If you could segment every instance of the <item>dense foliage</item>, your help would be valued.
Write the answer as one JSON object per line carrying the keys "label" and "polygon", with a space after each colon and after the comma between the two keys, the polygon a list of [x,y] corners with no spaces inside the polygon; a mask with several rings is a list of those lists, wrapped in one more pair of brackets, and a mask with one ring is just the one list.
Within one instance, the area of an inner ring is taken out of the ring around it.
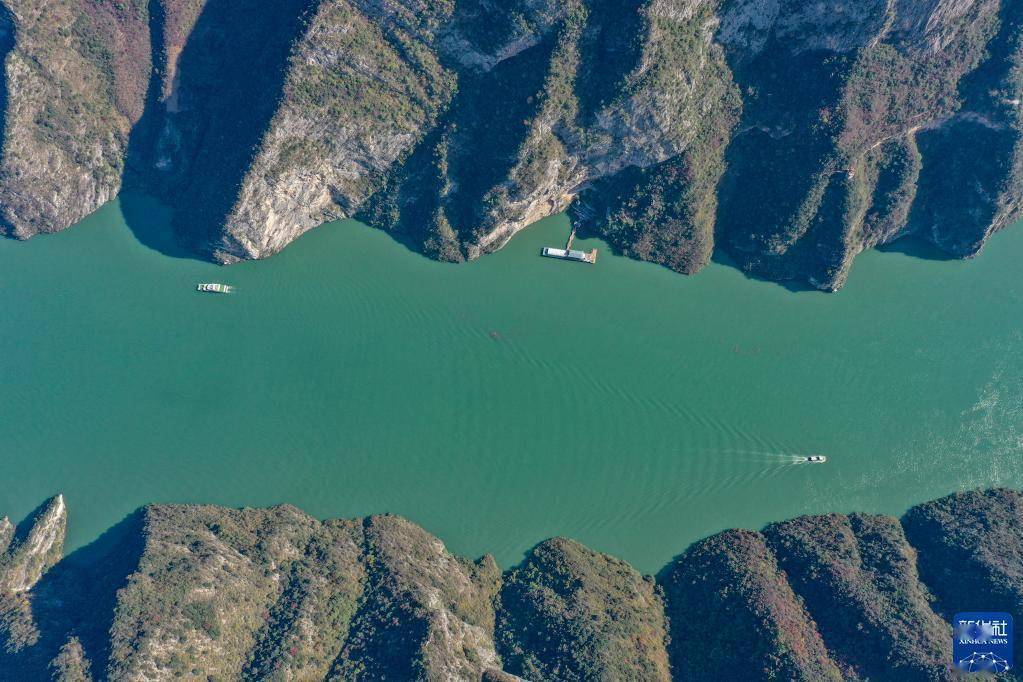
{"label": "dense foliage", "polygon": [[24,569],[51,565],[64,534],[65,509],[52,501],[16,530],[0,521],[0,545],[9,544],[0,573],[0,661],[1,679],[96,679],[185,678],[273,680],[304,679],[612,680],[722,679],[777,680],[952,680],[949,618],[962,609],[1019,612],[1023,600],[1023,493],[1001,489],[957,494],[912,508],[903,519],[863,514],[808,516],[768,526],[763,532],[729,530],[693,544],[653,578],[642,576],[626,563],[563,538],[548,539],[529,552],[522,563],[503,574],[489,555],[473,562],[451,555],[439,540],[408,521],[394,516],[319,522],[291,507],[236,510],[205,506],[150,506],[132,515],[95,542],[37,574]]}
{"label": "dense foliage", "polygon": [[539,545],[531,551],[522,565],[507,576],[502,589],[498,628],[499,649],[506,670],[529,680],[667,680],[670,676],[665,647],[665,627],[663,605],[652,582],[643,578],[625,562],[597,553],[569,540],[553,539]]}
{"label": "dense foliage", "polygon": [[1023,8],[1007,0],[886,4],[853,0],[834,13],[826,3],[662,0],[443,0],[288,0],[268,5],[251,0],[129,0],[6,0],[8,12],[0,12],[0,50],[6,62],[0,192],[4,231],[20,237],[64,228],[128,185],[155,192],[174,209],[175,233],[190,250],[222,262],[273,255],[305,231],[327,220],[358,216],[432,257],[457,262],[495,250],[531,222],[568,208],[581,231],[602,236],[620,253],[695,273],[721,248],[751,274],[778,280],[802,280],[825,291],[842,287],[858,252],[909,235],[921,236],[956,257],[974,256],[992,233],[1023,214]]}

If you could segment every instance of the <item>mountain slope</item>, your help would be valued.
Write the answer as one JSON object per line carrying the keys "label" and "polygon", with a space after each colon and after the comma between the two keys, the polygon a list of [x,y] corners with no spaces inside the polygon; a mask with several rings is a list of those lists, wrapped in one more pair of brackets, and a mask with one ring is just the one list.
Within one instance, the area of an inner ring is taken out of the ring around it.
{"label": "mountain slope", "polygon": [[5,55],[0,193],[3,232],[22,238],[66,228],[121,190],[122,181],[156,194],[174,208],[174,234],[194,252],[225,263],[271,255],[320,222],[354,216],[391,232],[433,258],[460,262],[493,251],[530,223],[568,208],[582,230],[604,237],[618,252],[692,274],[708,263],[715,248],[727,251],[741,268],[763,278],[802,281],[828,291],[842,287],[857,253],[914,234],[956,257],[975,256],[991,234],[1018,219],[1023,211],[1023,7],[1009,0],[849,0],[839,6],[790,0],[515,0],[499,3],[478,0],[288,0],[279,3],[143,0],[2,0],[0,50]]}
{"label": "mountain slope", "polygon": [[440,541],[412,523],[395,516],[320,522],[291,507],[235,510],[209,506],[151,506],[140,510],[89,546],[57,562],[67,520],[63,499],[54,498],[17,529],[0,522],[0,539],[9,543],[0,563],[0,678],[9,679],[139,679],[203,676],[222,679],[687,680],[720,679],[722,669],[737,679],[848,680],[952,680],[949,620],[956,610],[1019,611],[1023,494],[1005,489],[957,494],[912,508],[903,519],[863,514],[808,516],[768,526],[763,532],[729,530],[693,544],[653,578],[641,576],[626,563],[562,538],[550,539],[531,550],[520,565],[502,574],[491,557],[470,561],[451,555]]}

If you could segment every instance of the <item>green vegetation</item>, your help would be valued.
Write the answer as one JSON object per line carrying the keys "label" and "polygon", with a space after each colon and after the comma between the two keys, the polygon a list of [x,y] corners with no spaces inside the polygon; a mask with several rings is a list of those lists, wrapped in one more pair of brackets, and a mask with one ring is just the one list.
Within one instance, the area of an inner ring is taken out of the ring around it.
{"label": "green vegetation", "polygon": [[289,675],[323,678],[327,673],[330,661],[336,658],[349,635],[351,623],[364,588],[365,575],[358,563],[357,553],[361,539],[361,529],[354,523],[334,522],[321,535],[312,537],[302,557],[289,561],[285,587],[265,614],[265,621],[245,668],[246,679],[287,679]]}
{"label": "green vegetation", "polygon": [[84,217],[119,191],[129,131],[140,115],[149,77],[148,4],[143,0],[124,2],[95,2],[91,0],[60,0],[56,2],[23,1],[17,4],[17,13],[4,14],[13,24],[14,42],[5,53],[3,152],[0,156],[0,192],[4,196],[2,221],[5,232],[20,237],[59,229]]}
{"label": "green vegetation", "polygon": [[[272,578],[260,565],[247,568],[243,558],[250,555],[261,564],[280,560],[280,554],[270,553],[259,529],[265,518],[275,517],[279,535],[293,535],[300,520],[286,510],[264,512],[260,518],[202,508],[167,507],[147,509],[145,523],[147,545],[136,570],[118,596],[109,667],[113,676],[137,676],[145,670],[167,674],[184,674],[197,667],[216,675],[240,666],[239,654],[231,646],[240,640],[249,642],[258,623],[258,608],[276,588]],[[209,589],[220,576],[226,577],[243,570],[244,582],[210,596]],[[145,642],[181,642],[181,649],[172,647],[137,656],[147,649]],[[214,557],[226,552],[242,564],[228,563],[218,566]]]}
{"label": "green vegetation", "polygon": [[769,43],[753,60],[739,53],[733,57],[733,70],[746,95],[742,131],[729,149],[729,170],[722,187],[718,228],[724,244],[745,269],[773,279],[806,279],[817,287],[832,290],[843,285],[853,258],[863,249],[915,232],[954,255],[973,255],[993,229],[1005,224],[1009,213],[1000,213],[999,187],[1013,175],[1018,133],[995,122],[985,98],[970,93],[1004,91],[1010,56],[1018,47],[1019,9],[1008,2],[973,5],[953,25],[927,25],[936,35],[914,36],[894,30],[845,53],[816,50],[793,54],[787,45]]}
{"label": "green vegetation", "polygon": [[[1023,611],[1023,495],[1018,491],[997,489],[979,492],[960,493],[918,506],[909,511],[903,521],[907,538],[919,554],[920,577],[936,597],[936,610],[948,620],[957,612],[976,610],[1005,611],[1016,614]],[[1015,655],[1023,654],[1023,644],[1017,638]]]}
{"label": "green vegetation", "polygon": [[498,633],[500,651],[506,670],[529,680],[668,680],[670,676],[665,644],[666,636],[662,601],[652,581],[644,578],[624,562],[595,552],[569,540],[558,538],[543,543],[532,550],[523,564],[508,575],[502,588]]}
{"label": "green vegetation", "polygon": [[639,259],[659,263],[684,274],[693,274],[709,262],[713,251],[715,217],[718,206],[716,188],[724,169],[724,150],[727,137],[728,117],[713,119],[720,124],[700,135],[682,155],[647,169],[629,168],[614,176],[597,182],[592,189],[584,192],[574,211],[576,221],[597,232],[619,251]]}
{"label": "green vegetation", "polygon": [[728,251],[737,257],[744,268],[763,275],[785,279],[797,278],[801,269],[807,267],[798,244],[807,235],[822,204],[833,173],[839,168],[832,154],[838,118],[829,113],[837,107],[849,65],[845,56],[810,53],[791,55],[780,45],[769,47],[752,61],[735,67],[736,81],[745,95],[741,133],[732,141],[726,156],[727,170],[721,184],[717,228]]}
{"label": "green vegetation", "polygon": [[[808,516],[768,526],[762,533],[732,529],[693,544],[654,578],[642,576],[626,563],[561,537],[541,543],[504,575],[489,555],[472,562],[451,555],[436,537],[394,515],[320,523],[291,507],[236,510],[205,506],[155,506],[144,508],[74,559],[58,562],[27,593],[0,595],[0,679],[34,679],[51,674],[65,680],[165,677],[266,680],[307,679],[404,679],[529,680],[720,679],[720,672],[750,680],[951,679],[948,619],[961,610],[1019,611],[1023,604],[1023,493],[1001,489],[957,494],[912,508],[903,519],[863,514]],[[50,505],[14,537],[64,537]],[[0,571],[0,581],[9,581],[18,568],[8,561]]]}
{"label": "green vegetation", "polygon": [[895,139],[882,144],[867,155],[863,170],[857,170],[857,174],[872,172],[876,175],[861,184],[865,190],[874,185],[873,195],[862,203],[867,210],[862,222],[864,235],[882,235],[886,238],[894,235],[907,224],[909,214],[917,192],[918,180],[922,165],[922,158],[916,143],[915,135],[901,139]]}
{"label": "green vegetation", "polygon": [[463,261],[500,247],[518,230],[579,200],[574,216],[584,230],[604,237],[621,253],[691,274],[707,264],[715,247],[725,248],[746,271],[776,280],[801,280],[827,291],[841,287],[858,252],[908,234],[919,234],[955,256],[975,255],[990,234],[1023,213],[1023,9],[1005,0],[972,3],[954,11],[914,3],[889,7],[856,0],[837,18],[807,3],[783,3],[773,13],[757,3],[668,3],[651,0],[372,2],[361,0],[290,0],[265,7],[248,2],[210,3],[205,0],[21,0],[19,12],[3,16],[16,37],[5,61],[11,118],[5,121],[0,183],[6,232],[19,236],[61,229],[116,194],[126,172],[175,208],[174,229],[188,247],[220,262],[269,256],[324,220],[359,216],[438,260]]}
{"label": "green vegetation", "polygon": [[833,658],[843,670],[852,670],[856,679],[882,679],[889,676],[904,680],[934,680],[954,678],[948,669],[951,653],[948,624],[931,610],[928,591],[921,585],[916,568],[916,556],[896,518],[864,515],[803,517],[767,527],[763,533],[795,593],[803,600]]}
{"label": "green vegetation", "polygon": [[58,682],[91,682],[90,663],[85,657],[83,648],[78,638],[72,636],[49,665],[54,678]]}
{"label": "green vegetation", "polygon": [[[696,679],[712,679],[718,670],[727,670],[737,679],[802,680],[841,680],[841,674],[829,654],[813,620],[789,585],[761,534],[749,531],[728,531],[695,544],[667,568],[659,578],[664,590],[671,637],[670,655],[673,670]],[[713,667],[706,666],[705,661],[714,661]]]}

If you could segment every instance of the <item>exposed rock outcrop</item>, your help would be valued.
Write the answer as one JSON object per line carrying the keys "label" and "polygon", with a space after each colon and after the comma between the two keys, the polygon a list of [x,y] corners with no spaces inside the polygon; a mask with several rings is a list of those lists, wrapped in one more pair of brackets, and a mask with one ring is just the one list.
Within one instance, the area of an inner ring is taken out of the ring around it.
{"label": "exposed rock outcrop", "polygon": [[[34,587],[45,572],[61,559],[66,530],[67,518],[66,506],[62,495],[57,495],[41,507],[30,523],[26,532],[22,538],[15,537],[9,523],[5,518],[7,528],[8,546],[6,551],[0,558],[0,594],[10,594],[15,595],[26,592]],[[1,532],[4,524],[0,523]]]}
{"label": "exposed rock outcrop", "polygon": [[214,507],[147,507],[145,524],[146,544],[137,569],[118,595],[108,672],[111,679],[157,678],[198,669],[222,678],[351,678],[389,674],[402,679],[478,679],[484,669],[498,665],[493,643],[493,610],[491,604],[499,572],[489,559],[473,565],[450,556],[438,540],[396,516],[321,523],[290,507],[234,511]]}
{"label": "exposed rock outcrop", "polygon": [[66,530],[67,518],[66,506],[62,495],[56,495],[37,509],[33,517],[15,529],[7,518],[0,519],[0,650],[13,654],[38,643],[40,634],[30,606],[30,592],[39,582],[43,575],[61,559]]}
{"label": "exposed rock outcrop", "polygon": [[331,218],[350,217],[382,184],[386,172],[408,154],[433,126],[455,91],[455,76],[443,68],[433,50],[434,34],[452,5],[439,2],[436,9],[419,14],[381,15],[377,24],[347,0],[326,0],[319,5],[291,53],[281,100],[242,182],[239,196],[226,219],[223,240],[218,249],[219,259],[258,258],[277,252],[303,232]]}
{"label": "exposed rock outcrop", "polygon": [[88,0],[5,0],[0,8],[0,51],[4,56],[0,122],[3,128],[0,152],[0,231],[19,239],[67,228],[118,194],[129,137],[142,112],[150,70],[148,3],[144,0],[126,0],[122,2],[95,2]]}
{"label": "exposed rock outcrop", "polygon": [[2,517],[0,520],[0,554],[6,553],[7,550],[14,535],[14,526],[10,521],[8,517]]}
{"label": "exposed rock outcrop", "polygon": [[[722,245],[749,271],[773,279],[801,279],[831,291],[843,285],[854,257],[864,249],[913,233],[962,258],[976,254],[989,234],[1019,217],[1019,204],[1006,189],[1020,185],[1014,162],[1020,129],[1005,118],[1012,105],[999,104],[1017,99],[1020,26],[1018,4],[986,0],[882,3],[866,0],[842,3],[840,12],[820,3],[778,3],[770,21],[752,9],[766,3],[737,3],[725,17],[721,33],[737,81],[746,93],[743,120],[729,150],[729,168],[721,188],[719,223]],[[934,148],[939,141],[976,147],[978,134],[999,161],[995,165],[964,160],[957,168],[949,168],[949,155]],[[807,29],[816,21],[835,30],[822,33]],[[974,82],[985,82],[986,94],[974,93]]]}
{"label": "exposed rock outcrop", "polygon": [[459,262],[494,250],[537,219],[570,208],[579,226],[606,239],[620,252],[691,274],[705,265],[716,247],[728,251],[744,270],[775,280],[801,280],[826,291],[842,287],[858,252],[914,234],[957,257],[972,257],[992,234],[1023,215],[1023,6],[1010,0],[847,0],[837,3],[790,0],[515,0],[498,3],[481,0],[288,0],[276,3],[165,0],[98,3],[81,0],[6,0],[0,16],[0,52],[6,52],[0,212],[5,232],[18,237],[65,228],[118,192],[124,172],[174,207],[174,232],[194,251],[223,262],[270,256],[322,221],[355,216],[400,235],[432,257]]}
{"label": "exposed rock outcrop", "polygon": [[353,621],[351,634],[332,668],[331,676],[343,679],[394,677],[404,679],[479,679],[485,670],[499,665],[493,642],[493,601],[500,579],[500,571],[490,556],[473,563],[451,556],[439,540],[404,519],[388,516],[368,518],[364,524],[368,579],[366,593]]}

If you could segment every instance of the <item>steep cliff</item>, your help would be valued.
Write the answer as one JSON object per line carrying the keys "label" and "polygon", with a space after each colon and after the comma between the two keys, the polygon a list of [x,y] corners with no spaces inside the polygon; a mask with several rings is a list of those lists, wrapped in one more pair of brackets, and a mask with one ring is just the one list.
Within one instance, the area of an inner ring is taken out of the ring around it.
{"label": "steep cliff", "polygon": [[130,132],[141,116],[150,72],[150,56],[147,1],[141,0],[118,2],[96,2],[89,0],[5,0],[0,8],[0,51],[4,56],[4,75],[0,96],[2,139],[0,150],[0,231],[18,238],[64,229],[82,219],[119,192]]}
{"label": "steep cliff", "polygon": [[439,541],[404,520],[393,517],[320,523],[291,507],[238,511],[207,507],[149,507],[145,514],[146,543],[137,568],[118,595],[111,633],[112,645],[107,673],[111,679],[160,678],[198,670],[223,679],[376,678],[386,673],[399,679],[477,679],[485,668],[498,664],[493,645],[493,597],[499,572],[488,558],[474,565],[450,556]]}
{"label": "steep cliff", "polygon": [[762,532],[730,530],[698,542],[679,555],[655,579],[641,576],[624,562],[560,538],[540,543],[518,566],[502,574],[490,556],[472,562],[451,555],[440,541],[406,520],[392,516],[320,522],[291,507],[235,510],[206,506],[150,506],[128,517],[96,542],[56,563],[66,518],[62,498],[53,499],[15,533],[0,578],[22,590],[0,594],[0,678],[7,679],[272,679],[621,680],[707,679],[794,680],[952,680],[949,620],[957,609],[1020,610],[1023,493],[993,490],[958,494],[915,507],[902,519],[861,514],[809,516],[769,526]]}
{"label": "steep cliff", "polygon": [[854,257],[864,249],[916,233],[954,256],[974,256],[991,233],[1019,217],[1019,166],[1020,5],[994,0],[941,0],[885,3],[872,0],[844,3],[840,13],[821,3],[760,3],[736,2],[724,13],[720,34],[736,79],[746,94],[742,121],[728,152],[728,169],[720,190],[719,230],[723,245],[747,270],[772,279],[802,279],[829,291],[843,285]]}
{"label": "steep cliff", "polygon": [[21,534],[15,532],[8,520],[4,518],[0,526],[0,545],[5,545],[5,551],[0,557],[0,594],[20,594],[31,590],[46,571],[61,558],[67,522],[67,512],[63,497],[58,495],[45,503],[37,512]]}
{"label": "steep cliff", "polygon": [[[461,25],[467,41],[497,40],[496,56],[470,60],[470,69],[460,71],[459,91],[438,129],[395,175],[391,184],[362,215],[367,221],[411,234],[429,254],[448,260],[470,259],[504,245],[516,232],[539,219],[568,208],[578,199],[576,217],[631,253],[691,271],[708,262],[713,241],[714,187],[720,174],[724,143],[739,103],[718,46],[711,41],[712,11],[680,2],[612,2],[605,0],[566,2],[510,28],[507,9],[489,9],[490,32],[480,37],[480,27]],[[641,179],[645,183],[660,180],[686,197],[668,199],[686,207],[644,211],[629,204]],[[702,247],[693,251],[685,236],[698,232]],[[658,220],[665,214],[675,223],[666,229]],[[617,211],[622,220],[599,217]],[[688,164],[689,171],[672,172]]]}
{"label": "steep cliff", "polygon": [[827,291],[842,287],[858,252],[914,234],[957,257],[974,256],[992,233],[1023,215],[1023,7],[1009,0],[855,0],[813,4],[794,0],[519,0],[497,3],[480,0],[288,0],[281,2],[4,0],[0,14],[0,51],[5,55],[0,196],[4,232],[19,237],[65,228],[117,193],[123,178],[155,193],[174,208],[174,232],[193,251],[222,262],[270,256],[322,221],[355,216],[388,230],[432,257],[459,262],[495,250],[531,222],[569,208],[576,223],[627,255],[693,274],[720,248],[751,274],[778,280],[801,280]]}
{"label": "steep cliff", "polygon": [[13,653],[38,643],[41,636],[30,605],[30,593],[47,571],[61,559],[66,530],[67,514],[63,497],[59,495],[45,502],[27,522],[15,529],[6,517],[0,520],[0,650]]}

